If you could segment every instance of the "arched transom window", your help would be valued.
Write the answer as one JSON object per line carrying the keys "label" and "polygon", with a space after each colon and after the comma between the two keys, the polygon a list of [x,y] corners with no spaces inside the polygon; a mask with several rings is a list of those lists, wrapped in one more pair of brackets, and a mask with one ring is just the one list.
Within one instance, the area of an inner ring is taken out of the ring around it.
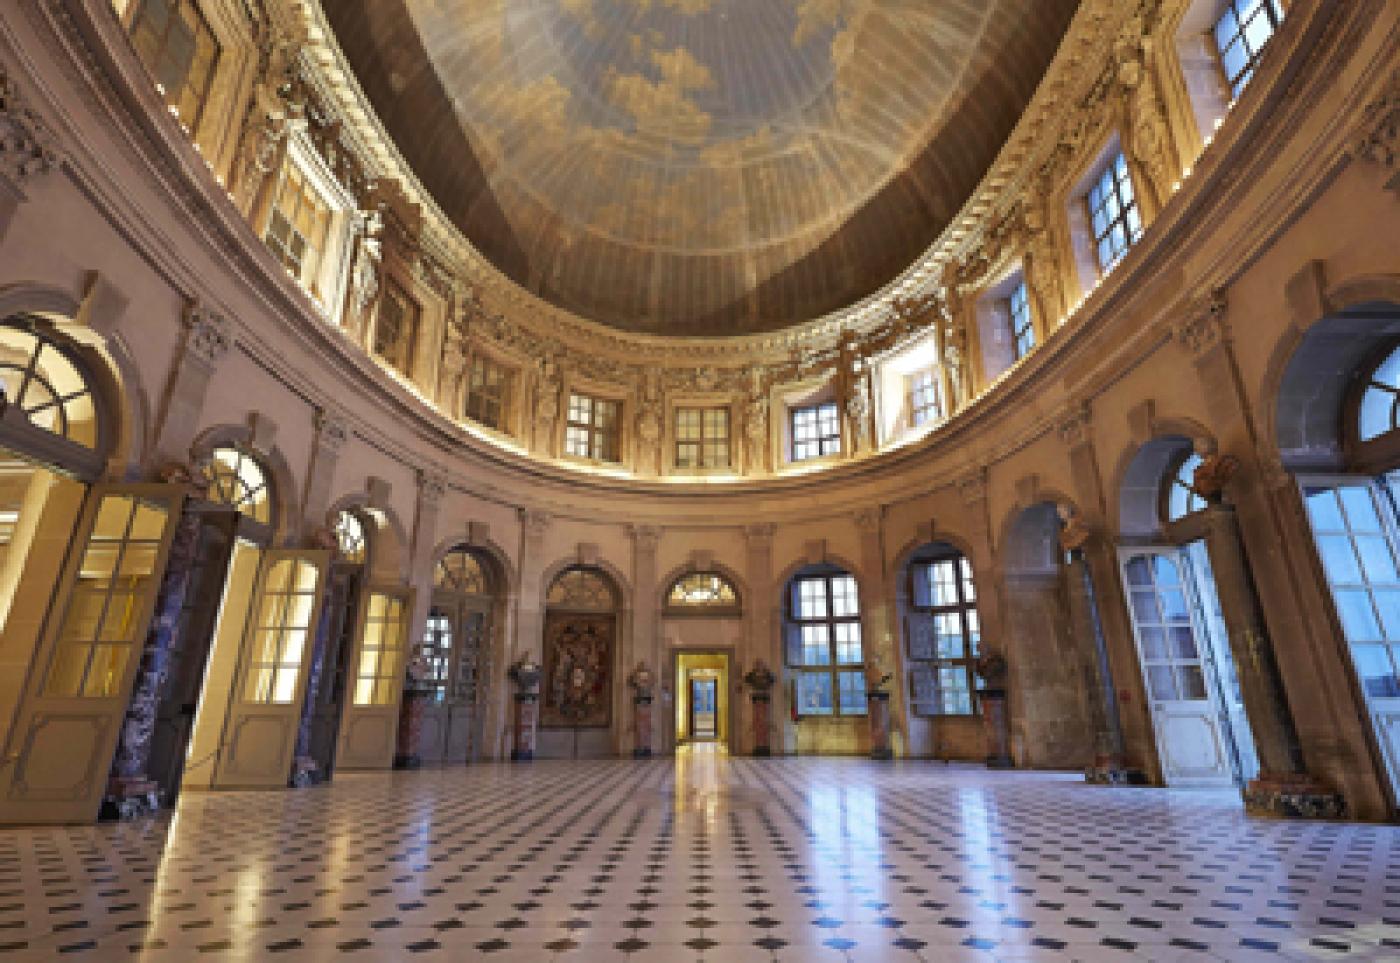
{"label": "arched transom window", "polygon": [[338,553],[341,560],[351,563],[364,564],[368,556],[368,538],[367,531],[363,518],[358,514],[349,510],[342,510],[336,516],[334,532]]}
{"label": "arched transom window", "polygon": [[702,611],[737,610],[739,603],[738,596],[732,584],[723,575],[713,572],[693,572],[682,576],[674,582],[666,597],[666,608],[671,609]]}
{"label": "arched transom window", "polygon": [[467,548],[456,548],[445,554],[439,562],[435,574],[435,583],[436,587],[465,595],[486,595],[489,591],[486,575],[479,559]]}
{"label": "arched transom window", "polygon": [[252,520],[265,525],[272,525],[272,504],[271,491],[266,472],[256,459],[239,448],[221,447],[212,451],[209,463],[210,482],[207,495],[210,501],[231,506]]}
{"label": "arched transom window", "polygon": [[78,366],[36,320],[22,316],[7,319],[0,326],[0,389],[3,393],[5,411],[17,413],[27,425],[89,449],[97,448],[99,444],[96,404],[90,383]]}
{"label": "arched transom window", "polygon": [[1358,414],[1358,437],[1361,442],[1371,441],[1400,427],[1400,349],[1396,349],[1383,360],[1371,373],[1363,389]]}
{"label": "arched transom window", "polygon": [[1206,507],[1206,500],[1193,488],[1195,471],[1202,463],[1202,457],[1193,451],[1188,454],[1179,462],[1176,470],[1170,477],[1167,484],[1165,509],[1167,522],[1177,521]]}
{"label": "arched transom window", "polygon": [[615,598],[611,584],[600,570],[582,567],[568,569],[556,578],[550,588],[547,598],[547,606],[578,611],[612,611],[615,606]]}

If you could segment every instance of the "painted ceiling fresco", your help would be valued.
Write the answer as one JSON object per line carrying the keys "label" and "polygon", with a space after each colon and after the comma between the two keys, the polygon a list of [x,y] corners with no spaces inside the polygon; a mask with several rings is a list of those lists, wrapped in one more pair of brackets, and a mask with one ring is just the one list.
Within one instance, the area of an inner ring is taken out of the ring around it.
{"label": "painted ceiling fresco", "polygon": [[387,127],[434,197],[488,258],[515,281],[548,301],[630,331],[717,336],[769,330],[848,306],[892,279],[927,247],[974,189],[1033,92],[1072,17],[1076,0],[372,0],[325,0],[339,39]]}

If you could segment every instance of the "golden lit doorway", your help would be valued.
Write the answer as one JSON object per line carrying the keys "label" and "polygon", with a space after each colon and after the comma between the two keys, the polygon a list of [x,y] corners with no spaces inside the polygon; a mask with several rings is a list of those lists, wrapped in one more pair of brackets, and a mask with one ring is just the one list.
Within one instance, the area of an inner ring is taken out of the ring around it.
{"label": "golden lit doorway", "polygon": [[676,654],[676,728],[678,744],[704,743],[727,746],[729,738],[729,655],[724,652],[682,652]]}

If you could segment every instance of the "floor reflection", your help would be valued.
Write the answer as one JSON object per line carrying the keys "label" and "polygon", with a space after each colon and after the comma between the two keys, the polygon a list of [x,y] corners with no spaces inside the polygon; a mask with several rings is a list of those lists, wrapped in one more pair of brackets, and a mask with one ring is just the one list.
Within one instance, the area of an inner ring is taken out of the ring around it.
{"label": "floor reflection", "polygon": [[1073,777],[847,759],[739,759],[713,747],[695,747],[670,760],[541,763],[342,777],[329,787],[283,793],[188,794],[176,816],[139,824],[0,832],[0,959],[173,960],[701,960],[1196,959],[1400,959],[1400,827],[1248,822],[1230,794],[1087,787]]}

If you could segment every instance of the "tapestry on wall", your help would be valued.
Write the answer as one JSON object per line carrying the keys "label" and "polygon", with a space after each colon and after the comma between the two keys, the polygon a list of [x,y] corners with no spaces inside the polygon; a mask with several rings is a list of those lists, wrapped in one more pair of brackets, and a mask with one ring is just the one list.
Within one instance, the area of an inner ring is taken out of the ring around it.
{"label": "tapestry on wall", "polygon": [[611,673],[614,621],[613,615],[587,615],[558,613],[547,615],[544,637],[544,682],[539,725],[546,728],[605,728],[610,725],[611,705]]}

